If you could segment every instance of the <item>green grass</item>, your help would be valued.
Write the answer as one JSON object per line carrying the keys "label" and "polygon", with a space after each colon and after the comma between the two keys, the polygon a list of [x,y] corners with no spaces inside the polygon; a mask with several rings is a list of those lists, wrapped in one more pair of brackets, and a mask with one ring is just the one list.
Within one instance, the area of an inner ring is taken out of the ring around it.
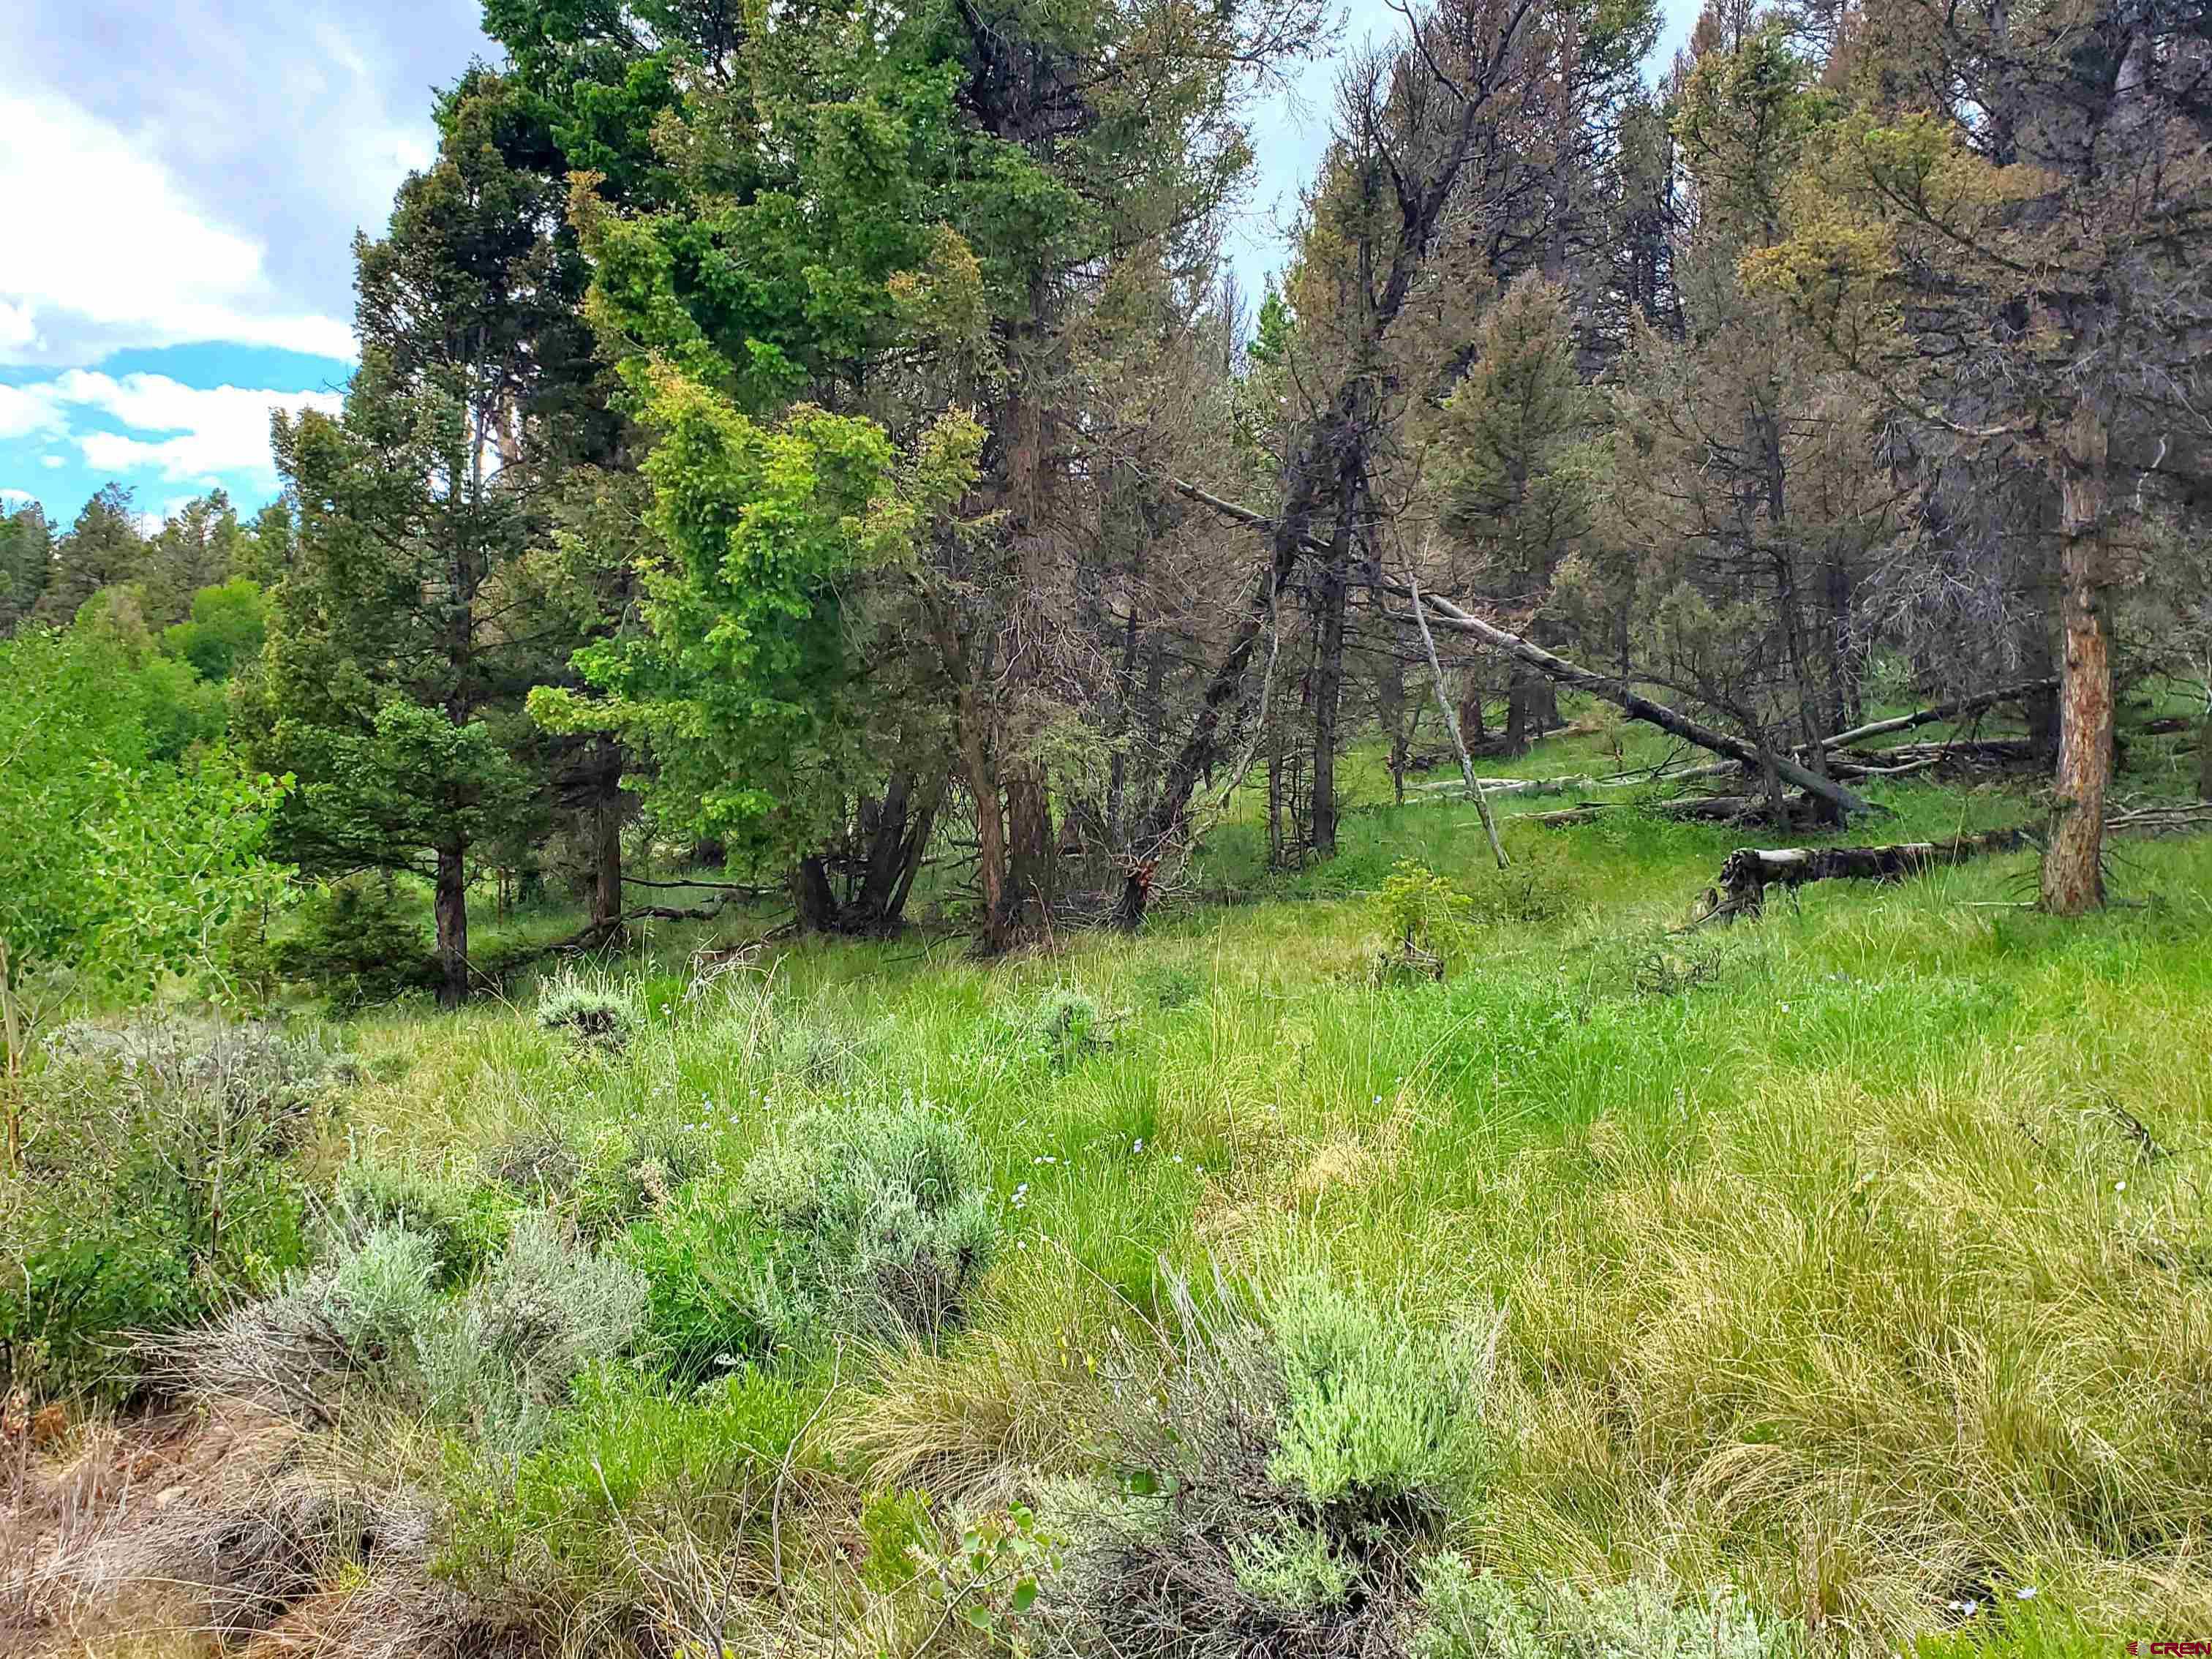
{"label": "green grass", "polygon": [[[1169,1323],[1171,1278],[1268,1285],[1319,1271],[1436,1319],[1502,1308],[1493,1422],[1504,1449],[1495,1479],[1449,1522],[1454,1542],[1484,1568],[1540,1581],[1728,1583],[1820,1650],[1880,1655],[2109,1651],[2113,1640],[2212,1631],[2212,841],[2131,843],[2117,851],[2124,907],[2075,924],[2031,914],[2032,857],[1993,858],[1893,887],[1825,883],[1733,929],[1673,933],[1743,831],[1673,824],[1623,807],[1598,823],[1561,831],[1510,821],[1557,802],[1508,802],[1508,845],[1549,884],[1547,920],[1491,921],[1445,983],[1381,986],[1372,892],[1396,859],[1415,857],[1475,890],[1498,879],[1469,805],[1358,804],[1335,862],[1286,877],[1256,871],[1257,826],[1232,822],[1207,855],[1208,878],[1271,895],[1239,908],[1167,908],[1141,937],[1078,936],[1054,953],[985,964],[954,940],[788,945],[693,999],[678,968],[700,930],[663,929],[613,970],[637,978],[645,1028],[623,1053],[585,1052],[532,1020],[529,987],[448,1018],[410,1006],[363,1017],[347,1034],[370,1078],[306,1156],[325,1176],[357,1151],[481,1182],[489,1148],[549,1133],[581,1148],[680,1128],[725,1172],[738,1169],[775,1125],[811,1103],[914,1095],[966,1124],[982,1146],[1005,1246],[965,1331],[933,1345],[842,1355],[811,1442],[828,1461],[781,1547],[829,1583],[868,1492],[913,1488],[981,1511],[1100,1463],[1109,1357]],[[1912,839],[2020,821],[2030,808],[2010,793],[1900,784],[1872,792],[1895,816],[1856,835]],[[1057,1059],[1005,1039],[1037,997],[1071,991],[1103,1011],[1104,1045]],[[1528,763],[1583,770],[1599,738],[1570,738]]]}

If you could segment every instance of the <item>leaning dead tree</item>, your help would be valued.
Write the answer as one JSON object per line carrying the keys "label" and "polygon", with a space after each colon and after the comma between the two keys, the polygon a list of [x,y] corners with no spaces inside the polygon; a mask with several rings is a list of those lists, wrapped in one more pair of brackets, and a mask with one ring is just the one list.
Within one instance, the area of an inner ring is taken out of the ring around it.
{"label": "leaning dead tree", "polygon": [[[1619,707],[1631,717],[1655,726],[1695,745],[1762,771],[1769,769],[1843,813],[1872,813],[1881,809],[1838,782],[1818,774],[1791,757],[1734,736],[1633,691],[1621,677],[1597,674],[1469,613],[1451,603],[1425,593],[1419,600],[1436,625],[1476,638],[1546,675],[1555,684],[1573,687]],[[1410,597],[1411,591],[1385,581],[1385,589]]]}

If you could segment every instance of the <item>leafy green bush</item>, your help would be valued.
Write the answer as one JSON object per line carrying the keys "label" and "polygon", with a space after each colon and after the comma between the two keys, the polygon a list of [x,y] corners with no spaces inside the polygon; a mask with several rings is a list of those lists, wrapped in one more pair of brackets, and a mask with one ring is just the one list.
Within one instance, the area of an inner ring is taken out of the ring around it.
{"label": "leafy green bush", "polygon": [[507,1233],[513,1203],[501,1194],[482,1188],[465,1190],[441,1177],[415,1167],[356,1157],[340,1168],[328,1211],[329,1229],[337,1247],[358,1246],[380,1228],[402,1227],[433,1240],[436,1249],[439,1283],[444,1286],[465,1278],[498,1249]]}
{"label": "leafy green bush", "polygon": [[921,1553],[936,1546],[938,1540],[927,1493],[914,1488],[872,1492],[861,1509],[860,1528],[866,1547],[860,1571],[863,1582],[879,1593],[889,1594],[915,1577]]}
{"label": "leafy green bush", "polygon": [[542,1212],[526,1212],[516,1218],[506,1249],[480,1280],[425,1328],[416,1345],[432,1409],[468,1425],[487,1452],[499,1461],[511,1463],[538,1444],[553,1407],[565,1397],[570,1381],[584,1365],[625,1352],[645,1321],[648,1291],[643,1275],[626,1262],[592,1250],[568,1236],[556,1219]]}
{"label": "leafy green bush", "polygon": [[1376,1510],[1411,1506],[1447,1515],[1469,1500],[1489,1465],[1488,1443],[1480,1418],[1466,1408],[1487,1387],[1490,1330],[1464,1324],[1434,1331],[1411,1325],[1397,1310],[1345,1290],[1329,1280],[1309,1277],[1293,1279],[1262,1297],[1261,1310],[1279,1358],[1284,1394],[1268,1476],[1321,1504]]}
{"label": "leafy green bush", "polygon": [[434,1280],[439,1267],[439,1249],[435,1239],[396,1224],[377,1227],[313,1282],[310,1296],[330,1328],[352,1356],[371,1364],[395,1353],[411,1353],[417,1338],[429,1325],[436,1304]]}
{"label": "leafy green bush", "polygon": [[276,969],[286,980],[312,987],[336,1012],[347,1012],[389,1002],[410,992],[434,987],[438,974],[426,930],[407,905],[382,882],[371,878],[355,878],[319,886],[299,908],[293,932],[273,946]]}
{"label": "leafy green bush", "polygon": [[1488,1390],[1490,1325],[1422,1328],[1397,1309],[1324,1279],[1297,1278],[1243,1312],[1226,1296],[1202,1309],[1182,1285],[1172,1292],[1183,1334],[1180,1360],[1163,1366],[1156,1352],[1129,1347],[1115,1354],[1105,1401],[1119,1480],[1065,1485],[1053,1494],[1052,1526],[1069,1540],[1065,1565],[1048,1591],[1054,1615],[1075,1649],[1224,1658],[1258,1651],[1292,1656],[1395,1650],[1419,1608],[1417,1565],[1476,1500],[1492,1460],[1482,1415]]}
{"label": "leafy green bush", "polygon": [[605,982],[585,979],[566,970],[542,990],[536,1018],[540,1028],[566,1035],[581,1049],[617,1052],[625,1048],[644,1024],[629,995]]}
{"label": "leafy green bush", "polygon": [[1572,911],[1582,901],[1582,890],[1575,871],[1571,846],[1555,832],[1540,830],[1509,838],[1510,867],[1502,871],[1486,866],[1468,888],[1468,915],[1478,923],[1537,923],[1555,920]]}
{"label": "leafy green bush", "polygon": [[1586,1591],[1565,1583],[1533,1595],[1494,1575],[1476,1573],[1464,1558],[1447,1552],[1427,1559],[1420,1569],[1420,1620],[1410,1645],[1413,1659],[1782,1659],[1799,1650],[1788,1626],[1755,1612],[1732,1589],[1720,1586],[1682,1598],[1650,1578]]}
{"label": "leafy green bush", "polygon": [[744,1205],[727,1184],[688,1187],[662,1213],[633,1224],[617,1247],[621,1256],[644,1274],[650,1289],[641,1347],[651,1358],[673,1376],[695,1382],[730,1368],[743,1356],[766,1354],[779,1335],[764,1307],[779,1277],[778,1252],[784,1241]]}
{"label": "leafy green bush", "polygon": [[1414,860],[1400,860],[1373,901],[1373,909],[1385,941],[1379,965],[1385,978],[1419,975],[1442,979],[1455,960],[1464,954],[1473,937],[1468,896],[1447,878]]}
{"label": "leafy green bush", "polygon": [[1134,975],[1133,983],[1139,995],[1159,1009],[1168,1012],[1182,1007],[1198,1000],[1205,992],[1206,981],[1196,969],[1186,964],[1163,963],[1149,965]]}
{"label": "leafy green bush", "polygon": [[713,1145],[696,1121],[664,1112],[605,1126],[593,1133],[580,1156],[568,1195],[579,1226],[589,1237],[605,1237],[669,1201],[684,1186],[709,1173],[714,1167]]}

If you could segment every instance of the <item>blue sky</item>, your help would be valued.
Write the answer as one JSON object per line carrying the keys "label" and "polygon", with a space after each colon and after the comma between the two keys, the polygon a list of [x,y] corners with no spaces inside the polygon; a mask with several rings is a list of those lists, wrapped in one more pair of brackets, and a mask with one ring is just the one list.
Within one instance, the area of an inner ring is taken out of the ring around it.
{"label": "blue sky", "polygon": [[[132,489],[140,511],[156,518],[219,484],[248,511],[276,493],[265,436],[271,408],[334,407],[351,366],[350,236],[382,225],[398,181],[432,155],[429,93],[492,51],[467,0],[14,0],[0,14],[0,505],[36,498],[64,526],[93,492],[111,479]],[[1332,65],[1315,62],[1251,112],[1258,165],[1249,200],[1224,249],[1253,295],[1281,256],[1281,233],[1325,141]],[[1381,0],[1356,0],[1346,15],[1343,46],[1385,34],[1395,19]],[[1697,0],[1668,0],[1668,53],[1693,21]]]}

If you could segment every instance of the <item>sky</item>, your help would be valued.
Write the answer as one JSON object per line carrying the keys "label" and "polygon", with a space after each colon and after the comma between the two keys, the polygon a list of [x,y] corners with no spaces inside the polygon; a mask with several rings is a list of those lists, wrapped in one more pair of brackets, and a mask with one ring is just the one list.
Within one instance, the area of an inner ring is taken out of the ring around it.
{"label": "sky", "polygon": [[[396,185],[433,155],[430,95],[478,58],[496,58],[469,0],[9,0],[0,14],[0,507],[34,499],[63,526],[104,483],[125,484],[150,522],[220,485],[248,513],[278,491],[266,437],[272,407],[336,409],[353,363],[351,238],[382,228]],[[1224,250],[1253,295],[1282,258],[1284,231],[1326,139],[1331,65],[1316,61],[1254,106],[1255,181]],[[1346,46],[1386,34],[1395,18],[1381,0],[1352,0],[1340,40]],[[1687,31],[1698,0],[1669,0],[1662,58]]]}

